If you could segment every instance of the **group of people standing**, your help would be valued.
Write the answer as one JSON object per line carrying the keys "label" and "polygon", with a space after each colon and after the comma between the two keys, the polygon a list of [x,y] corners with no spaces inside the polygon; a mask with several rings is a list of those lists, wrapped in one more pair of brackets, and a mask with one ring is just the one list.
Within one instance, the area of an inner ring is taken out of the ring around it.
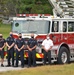
{"label": "group of people standing", "polygon": [[[21,63],[21,67],[24,68],[24,48],[26,44],[25,45],[25,41],[22,37],[21,33],[19,33],[18,37],[19,38],[15,40],[13,37],[13,33],[11,32],[10,31],[10,35],[9,38],[8,36],[6,40],[4,39],[2,34],[0,34],[0,49],[1,63],[1,67],[4,67],[3,63],[4,61],[4,49],[8,50],[7,51],[7,55],[8,55],[7,59],[8,65],[7,63],[6,67],[10,67],[10,66],[14,67],[18,67],[19,56],[20,54]],[[34,35],[32,32],[31,37],[30,39],[29,39],[27,43],[28,55],[28,67],[31,67],[32,64],[34,68],[35,66],[36,68],[36,53],[37,41],[38,40],[34,39]],[[51,49],[53,45],[53,41],[49,38],[49,35],[47,35],[45,40],[42,42],[42,46],[44,54],[44,65],[45,65],[47,60],[46,60],[48,56],[48,61],[50,65],[51,63]],[[16,54],[16,59],[15,59],[14,58],[14,51]],[[12,57],[12,62],[10,62],[10,60]],[[15,63],[14,60],[15,60],[16,61]],[[31,63],[32,62],[34,63]]]}

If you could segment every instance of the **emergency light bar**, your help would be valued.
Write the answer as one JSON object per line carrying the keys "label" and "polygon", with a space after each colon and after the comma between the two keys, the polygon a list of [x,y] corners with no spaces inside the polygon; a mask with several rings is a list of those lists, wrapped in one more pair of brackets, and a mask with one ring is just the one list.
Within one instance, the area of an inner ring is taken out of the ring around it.
{"label": "emergency light bar", "polygon": [[50,17],[52,15],[48,14],[16,14],[17,17]]}

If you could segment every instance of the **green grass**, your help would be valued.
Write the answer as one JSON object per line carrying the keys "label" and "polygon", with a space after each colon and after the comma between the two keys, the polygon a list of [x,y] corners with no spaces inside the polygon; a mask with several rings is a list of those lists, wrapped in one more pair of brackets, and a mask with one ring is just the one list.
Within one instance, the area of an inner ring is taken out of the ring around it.
{"label": "green grass", "polygon": [[11,25],[8,25],[0,23],[0,33],[3,34],[3,37],[6,38],[9,36],[9,32],[11,31]]}
{"label": "green grass", "polygon": [[0,75],[74,75],[74,64],[72,63],[73,64],[60,65],[55,65],[47,66],[49,65],[45,66],[41,66],[33,68],[28,68],[16,71],[10,71],[4,72],[0,72]]}

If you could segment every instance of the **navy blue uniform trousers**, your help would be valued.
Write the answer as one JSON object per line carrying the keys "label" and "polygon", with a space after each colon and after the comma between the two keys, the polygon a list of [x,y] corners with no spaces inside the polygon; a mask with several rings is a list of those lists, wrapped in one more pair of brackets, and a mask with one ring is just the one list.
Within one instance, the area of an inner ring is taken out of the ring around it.
{"label": "navy blue uniform trousers", "polygon": [[11,65],[10,60],[12,57],[12,64],[14,67],[14,48],[9,49],[11,50],[7,50],[8,58],[8,65]]}
{"label": "navy blue uniform trousers", "polygon": [[18,51],[17,49],[16,52],[16,66],[18,66],[19,54],[20,56],[21,62],[21,66],[24,66],[24,50]]}
{"label": "navy blue uniform trousers", "polygon": [[36,50],[29,51],[28,49],[28,66],[31,66],[31,62],[33,62],[33,66],[36,66]]}

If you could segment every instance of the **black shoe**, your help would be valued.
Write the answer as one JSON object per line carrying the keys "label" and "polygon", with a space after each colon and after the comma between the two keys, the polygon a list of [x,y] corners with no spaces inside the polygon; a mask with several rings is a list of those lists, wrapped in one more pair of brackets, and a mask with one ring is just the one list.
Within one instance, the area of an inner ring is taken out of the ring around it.
{"label": "black shoe", "polygon": [[24,66],[21,66],[21,68],[24,68]]}
{"label": "black shoe", "polygon": [[30,68],[32,66],[27,66],[27,68]]}
{"label": "black shoe", "polygon": [[10,67],[12,65],[6,65],[6,67]]}
{"label": "black shoe", "polygon": [[36,67],[36,65],[33,65],[33,67]]}
{"label": "black shoe", "polygon": [[14,64],[14,62],[12,65],[13,68]]}
{"label": "black shoe", "polygon": [[46,63],[43,63],[43,65],[46,65]]}
{"label": "black shoe", "polygon": [[14,65],[11,66],[14,67]]}
{"label": "black shoe", "polygon": [[3,63],[2,65],[1,63],[1,67],[4,67]]}
{"label": "black shoe", "polygon": [[17,65],[13,67],[18,67],[18,65]]}

